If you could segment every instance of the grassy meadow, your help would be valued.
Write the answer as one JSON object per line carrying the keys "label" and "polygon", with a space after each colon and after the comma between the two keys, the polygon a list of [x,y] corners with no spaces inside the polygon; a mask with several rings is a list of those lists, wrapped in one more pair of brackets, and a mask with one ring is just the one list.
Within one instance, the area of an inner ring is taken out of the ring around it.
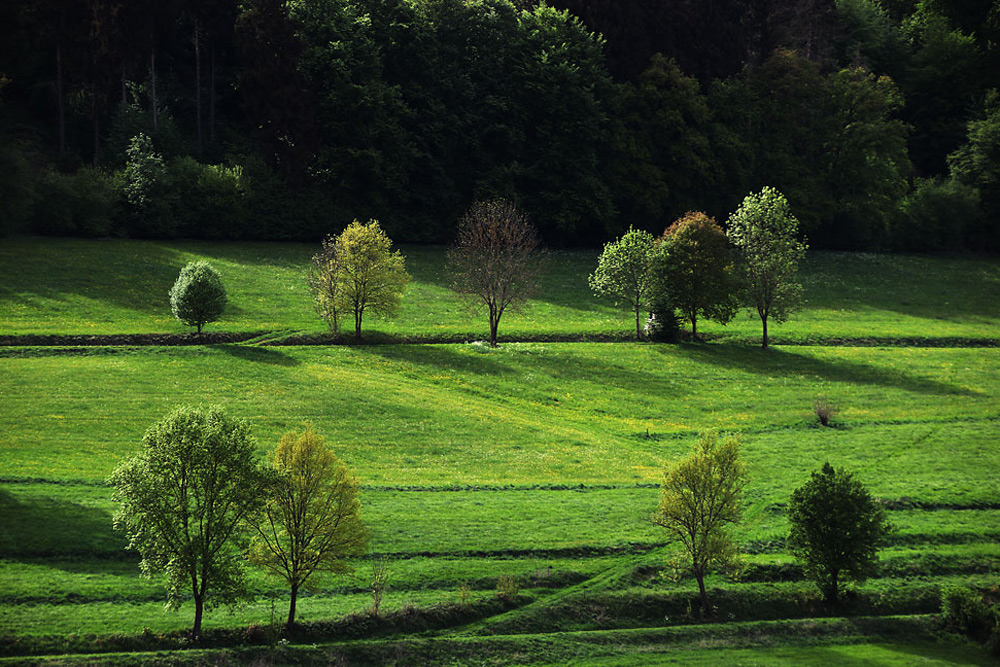
{"label": "grassy meadow", "polygon": [[[105,478],[136,447],[145,429],[180,404],[218,404],[251,422],[262,455],[274,447],[281,434],[309,420],[359,476],[374,550],[392,559],[387,621],[373,625],[368,616],[370,563],[357,561],[354,576],[327,579],[299,601],[299,619],[325,630],[282,649],[299,664],[560,664],[621,665],[994,664],[981,648],[938,636],[934,618],[944,585],[1000,586],[1000,327],[1000,260],[817,253],[802,270],[807,303],[789,323],[772,329],[776,346],[766,352],[754,345],[760,324],[743,315],[727,327],[698,323],[712,342],[671,345],[628,342],[629,316],[590,295],[586,282],[597,252],[553,252],[544,286],[525,313],[501,322],[502,345],[495,350],[475,341],[487,328],[449,289],[441,248],[403,248],[413,278],[397,320],[366,322],[366,330],[400,338],[469,340],[462,343],[302,346],[266,344],[290,333],[322,333],[324,325],[312,312],[303,277],[312,248],[302,245],[12,239],[0,245],[0,335],[178,333],[186,329],[170,318],[166,292],[184,262],[206,257],[221,271],[232,306],[208,331],[251,332],[260,336],[249,344],[180,346],[4,346],[0,357],[0,664],[34,664],[43,655],[103,652],[141,639],[173,651],[170,637],[191,624],[191,606],[165,611],[163,581],[140,578],[136,558],[110,524],[115,508]],[[684,454],[705,431],[740,434],[751,478],[743,523],[736,530],[745,563],[740,574],[715,573],[707,582],[719,617],[708,624],[698,617],[695,582],[676,566],[661,530],[649,522],[664,461]],[[835,609],[828,608],[784,548],[787,497],[826,461],[849,468],[886,504],[896,531],[882,554],[881,572]],[[288,596],[277,582],[250,572],[256,602],[236,610],[211,610],[205,628],[237,634],[285,615]],[[820,427],[812,410],[819,397],[837,406],[831,429]],[[500,603],[495,593],[501,576],[513,577],[520,589],[514,600]],[[190,651],[170,655],[193,664],[216,664],[221,654]],[[620,342],[569,342],[606,337]]]}

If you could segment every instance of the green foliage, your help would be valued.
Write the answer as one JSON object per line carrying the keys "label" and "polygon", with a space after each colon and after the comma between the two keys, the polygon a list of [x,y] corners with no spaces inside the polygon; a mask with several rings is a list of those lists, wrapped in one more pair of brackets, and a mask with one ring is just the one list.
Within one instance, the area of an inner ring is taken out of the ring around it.
{"label": "green foliage", "polygon": [[955,179],[930,178],[916,180],[912,190],[901,202],[901,216],[891,232],[893,246],[901,250],[924,252],[946,250],[958,250],[966,246],[968,231],[979,229],[981,215],[978,190]]}
{"label": "green foliage", "polygon": [[623,84],[621,91],[621,132],[611,178],[621,219],[650,220],[650,227],[666,227],[674,215],[703,206],[705,201],[718,195],[712,189],[717,185],[719,168],[710,143],[711,110],[697,80],[684,74],[674,61],[656,53],[637,81]]}
{"label": "green foliage", "polygon": [[651,270],[657,248],[654,237],[646,231],[630,228],[622,237],[606,244],[598,260],[598,265],[588,279],[588,283],[595,294],[599,296],[612,298],[634,312],[635,320],[636,339],[641,339],[642,335],[640,320],[642,310],[647,309],[658,297],[657,289],[662,286]]}
{"label": "green foliage", "polygon": [[35,178],[32,173],[27,160],[17,143],[9,140],[4,133],[0,133],[0,212],[0,236],[25,231],[31,216],[32,206],[35,200]]}
{"label": "green foliage", "polygon": [[985,592],[964,586],[953,586],[948,587],[942,592],[941,613],[943,622],[948,629],[963,634],[980,643],[985,643],[1000,632],[1000,600],[994,599],[989,604]]}
{"label": "green foliage", "polygon": [[738,286],[735,281],[734,268],[726,236],[713,219],[700,212],[690,212],[670,225],[660,240],[661,250],[657,253],[652,269],[657,279],[663,281],[662,293],[667,294],[669,301],[691,324],[693,337],[697,339],[697,320],[699,316],[724,324],[731,320],[737,309],[736,291]]}
{"label": "green foliage", "polygon": [[170,305],[174,317],[188,326],[196,326],[200,335],[204,324],[215,321],[220,317],[228,301],[226,291],[219,275],[207,261],[189,262],[181,271],[169,292]]}
{"label": "green foliage", "polygon": [[151,237],[174,237],[178,230],[177,223],[173,216],[167,196],[168,191],[165,185],[166,165],[161,155],[154,151],[152,141],[146,134],[140,133],[132,138],[126,151],[127,158],[124,168],[118,173],[119,185],[127,227],[140,235]]}
{"label": "green foliage", "polygon": [[738,550],[730,528],[741,518],[744,490],[747,483],[747,468],[740,456],[740,439],[733,435],[720,441],[713,435],[704,435],[688,456],[675,462],[666,464],[658,509],[651,520],[666,529],[669,542],[679,542],[690,559],[692,572],[698,582],[703,612],[708,617],[713,615],[703,580],[711,566],[729,566],[736,558]]}
{"label": "green foliage", "polygon": [[998,245],[998,230],[1000,226],[1000,93],[993,89],[987,96],[983,118],[969,122],[967,142],[948,158],[951,175],[961,183],[979,189],[983,215],[981,224],[968,231],[971,247],[996,249]]}
{"label": "green foliage", "polygon": [[807,245],[797,239],[798,221],[791,213],[789,204],[783,195],[773,188],[765,187],[761,192],[749,194],[728,221],[727,236],[740,253],[740,278],[745,306],[757,311],[763,327],[762,347],[768,347],[768,321],[784,322],[798,306],[802,293],[802,286],[797,281],[798,266],[804,257]]}
{"label": "green foliage", "polygon": [[861,584],[876,571],[877,552],[893,529],[887,519],[885,509],[852,474],[826,463],[820,471],[812,473],[810,481],[794,491],[789,502],[788,516],[790,527],[788,548],[802,563],[806,573],[817,585],[828,601],[838,602],[841,582],[845,577]]}
{"label": "green foliage", "polygon": [[355,338],[360,339],[363,316],[368,313],[384,317],[393,317],[398,310],[402,295],[410,278],[404,267],[404,259],[399,251],[392,251],[392,242],[374,219],[363,225],[356,220],[332,241],[335,260],[321,264],[317,270],[329,272],[322,280],[332,285],[323,297],[316,297],[324,302],[323,309],[333,308],[337,311],[354,313]]}
{"label": "green foliage", "polygon": [[190,594],[196,606],[192,635],[200,637],[203,608],[206,604],[235,603],[248,598],[243,576],[243,559],[239,552],[241,523],[261,506],[260,490],[268,478],[254,454],[255,446],[247,422],[229,416],[218,408],[205,409],[181,407],[151,427],[144,435],[140,452],[119,465],[108,480],[115,490],[114,500],[121,504],[114,525],[128,535],[130,548],[140,552],[142,571],[149,576],[163,571],[168,579],[168,603],[176,608]]}
{"label": "green foliage", "polygon": [[112,232],[117,196],[112,178],[97,168],[81,167],[75,173],[65,174],[52,170],[46,170],[38,185],[38,197],[34,209],[33,230],[44,234],[101,237],[107,236]]}
{"label": "green foliage", "polygon": [[272,574],[285,580],[291,591],[287,627],[294,627],[297,596],[300,589],[309,585],[316,575],[327,573],[346,573],[352,570],[346,559],[366,553],[368,532],[360,515],[359,487],[356,479],[338,459],[322,437],[307,426],[302,433],[290,432],[283,436],[272,456],[271,463],[278,477],[268,496],[262,516],[253,524],[257,534],[249,555],[250,560]]}

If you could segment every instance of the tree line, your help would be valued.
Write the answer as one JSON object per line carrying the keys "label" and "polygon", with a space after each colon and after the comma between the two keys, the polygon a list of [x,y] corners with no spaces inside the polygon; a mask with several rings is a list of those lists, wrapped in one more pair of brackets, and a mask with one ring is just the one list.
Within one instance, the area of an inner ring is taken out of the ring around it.
{"label": "tree line", "polygon": [[719,218],[746,193],[770,184],[785,193],[815,248],[924,250],[996,247],[1000,204],[996,140],[1000,119],[1000,54],[995,4],[957,0],[797,0],[790,2],[711,0],[670,2],[553,0],[552,6],[532,0],[214,0],[210,2],[127,0],[13,0],[0,7],[0,190],[5,210],[0,231],[58,234],[314,240],[357,219],[377,218],[398,242],[452,242],[462,213],[476,200],[508,198],[529,214],[548,245],[597,245],[631,227],[659,231],[691,209]]}

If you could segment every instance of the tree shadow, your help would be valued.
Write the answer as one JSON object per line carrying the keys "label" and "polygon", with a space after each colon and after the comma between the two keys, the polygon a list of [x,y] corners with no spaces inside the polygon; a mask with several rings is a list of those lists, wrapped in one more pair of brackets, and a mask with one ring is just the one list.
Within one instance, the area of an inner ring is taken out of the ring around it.
{"label": "tree shadow", "polygon": [[272,347],[265,347],[236,344],[214,344],[207,347],[227,354],[237,359],[253,362],[288,367],[293,367],[301,365],[301,361],[287,354]]}
{"label": "tree shadow", "polygon": [[371,346],[360,346],[356,349],[393,361],[405,363],[413,363],[440,369],[465,372],[477,375],[507,375],[514,372],[511,368],[492,358],[489,350],[480,353],[464,354],[458,351],[455,346],[400,345],[373,345]]}
{"label": "tree shadow", "polygon": [[771,348],[767,349],[746,346],[703,344],[685,344],[680,347],[691,360],[770,377],[815,377],[828,382],[889,387],[921,394],[938,395],[978,396],[979,394],[966,388],[930,379],[918,377],[893,369],[880,368],[844,359],[838,359],[834,362],[813,358],[788,349]]}
{"label": "tree shadow", "polygon": [[53,497],[21,499],[6,489],[0,489],[0,514],[3,518],[3,529],[0,533],[0,558],[25,559],[48,558],[109,558],[119,559],[126,553],[127,541],[124,535],[114,530],[109,512]]}
{"label": "tree shadow", "polygon": [[202,241],[177,241],[170,244],[179,251],[205,257],[209,261],[216,260],[251,266],[261,266],[306,271],[310,263],[311,258],[320,248],[319,243],[311,244],[284,242],[251,242],[243,241],[238,243]]}

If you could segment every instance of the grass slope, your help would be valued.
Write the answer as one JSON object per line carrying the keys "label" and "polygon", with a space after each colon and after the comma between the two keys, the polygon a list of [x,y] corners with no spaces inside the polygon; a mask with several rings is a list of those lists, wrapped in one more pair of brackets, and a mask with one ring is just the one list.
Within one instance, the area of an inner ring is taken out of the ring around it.
{"label": "grass slope", "polygon": [[[304,278],[314,246],[299,244],[179,242],[19,238],[6,240],[0,249],[0,334],[98,334],[188,331],[171,317],[166,295],[183,264],[200,258],[214,263],[228,288],[231,303],[220,322],[208,325],[206,331],[324,331],[324,326],[314,313]],[[801,268],[805,297],[802,311],[784,325],[771,327],[775,341],[805,342],[815,338],[950,337],[997,339],[1000,320],[1000,260],[813,252]],[[607,334],[630,335],[629,314],[593,296],[586,281],[596,265],[597,251],[562,251],[554,253],[540,291],[523,315],[507,314],[501,324],[500,336]],[[396,320],[366,322],[365,329],[395,335],[486,337],[488,329],[484,314],[472,316],[448,285],[444,248],[403,247],[413,279]],[[706,321],[699,326],[700,332],[747,340],[759,337],[760,322],[741,314],[727,328]]]}
{"label": "grass slope", "polygon": [[[308,420],[333,443],[364,484],[363,507],[379,551],[393,555],[389,608],[400,636],[295,653],[304,664],[344,660],[440,664],[799,664],[938,664],[953,649],[957,664],[982,664],[979,650],[916,641],[930,625],[887,617],[936,611],[941,587],[953,583],[993,586],[1000,582],[1000,380],[1000,348],[783,346],[766,351],[732,342],[753,340],[758,324],[743,318],[729,327],[698,327],[726,337],[710,344],[509,343],[494,351],[479,344],[276,347],[247,344],[179,347],[0,347],[0,596],[0,650],[63,646],[98,651],[118,646],[109,629],[134,637],[180,630],[190,623],[190,609],[163,611],[163,582],[139,578],[136,560],[110,526],[114,507],[104,481],[117,462],[134,450],[145,429],[179,404],[219,404],[252,422],[262,454],[286,431]],[[312,249],[302,245],[106,242],[18,239],[0,249],[0,334],[181,332],[165,307],[165,293],[184,261],[210,258],[227,277],[234,306],[217,331],[320,331],[301,277]],[[800,345],[818,337],[919,339],[939,346],[960,338],[987,341],[997,338],[1000,262],[986,260],[817,254],[804,267],[807,307],[777,334]],[[705,623],[691,613],[695,584],[675,569],[661,532],[649,523],[663,461],[683,454],[704,430],[739,432],[752,475],[747,510],[737,534],[747,563],[741,578],[712,575],[708,586],[729,624]],[[827,609],[784,550],[788,494],[826,460],[852,470],[888,504],[897,530],[884,554],[882,572],[839,609]],[[627,316],[590,296],[585,283],[596,253],[558,253],[545,288],[526,315],[501,325],[507,335],[570,337],[628,332]],[[481,335],[441,273],[442,249],[406,248],[414,281],[399,320],[375,325],[384,333],[425,336]],[[301,619],[320,625],[349,616],[315,635],[327,641],[340,633],[379,632],[361,613],[368,604],[366,562],[360,561],[354,577],[326,580],[300,603]],[[258,602],[233,614],[214,610],[205,623],[220,632],[283,616],[287,597],[279,584],[252,572]],[[517,603],[484,616],[501,575],[513,576],[522,588]],[[810,409],[820,395],[840,408],[832,428],[819,428]],[[171,654],[169,661],[214,662],[217,654]],[[859,635],[854,621],[811,618],[879,616]],[[407,638],[435,618],[435,640]],[[678,651],[677,641],[712,651]],[[836,628],[817,644],[816,627]]]}

